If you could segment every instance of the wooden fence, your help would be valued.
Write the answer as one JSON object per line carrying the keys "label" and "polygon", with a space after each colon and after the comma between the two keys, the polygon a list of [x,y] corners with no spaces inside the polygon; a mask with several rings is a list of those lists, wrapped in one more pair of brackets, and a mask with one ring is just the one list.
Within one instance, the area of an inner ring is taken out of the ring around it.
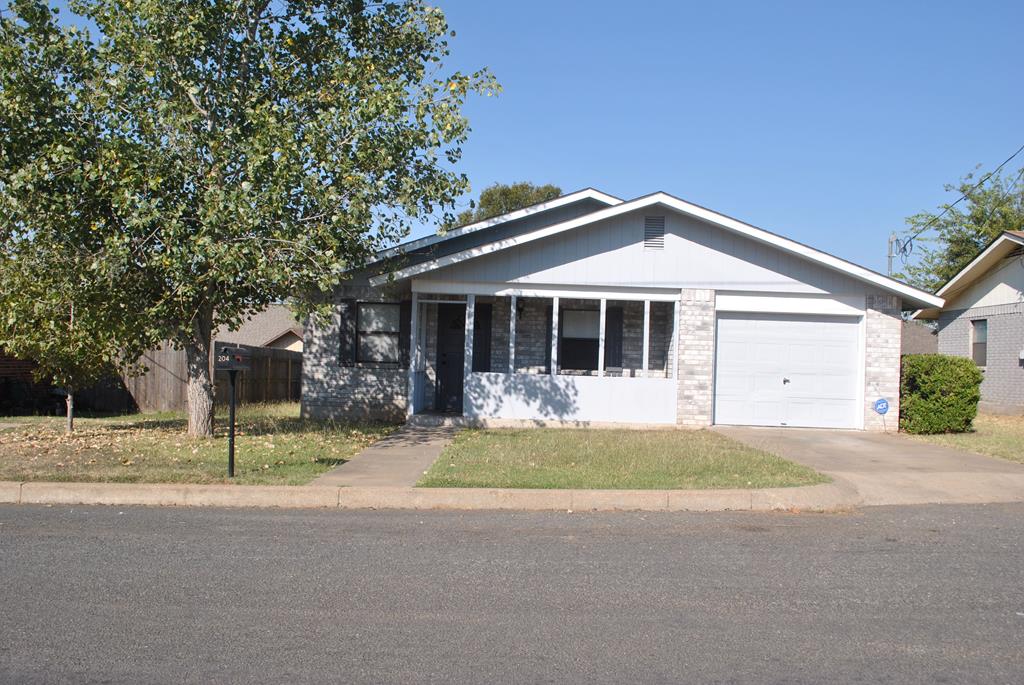
{"label": "wooden fence", "polygon": [[[185,352],[166,345],[144,355],[140,362],[149,370],[144,375],[124,378],[124,387],[137,409],[144,412],[185,410],[187,405],[187,369]],[[282,349],[233,345],[247,348],[251,354],[251,370],[239,373],[237,391],[240,403],[299,401],[301,394],[302,353]],[[214,373],[216,403],[227,402],[229,395],[228,373],[224,372]],[[217,342],[215,350],[227,344]]]}

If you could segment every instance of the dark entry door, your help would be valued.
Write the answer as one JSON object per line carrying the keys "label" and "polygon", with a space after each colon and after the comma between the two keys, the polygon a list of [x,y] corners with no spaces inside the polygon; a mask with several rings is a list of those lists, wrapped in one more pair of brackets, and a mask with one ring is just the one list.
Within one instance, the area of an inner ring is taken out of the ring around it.
{"label": "dark entry door", "polygon": [[443,303],[438,305],[437,351],[437,378],[435,402],[435,408],[440,411],[462,412],[465,347],[465,304],[447,304]]}

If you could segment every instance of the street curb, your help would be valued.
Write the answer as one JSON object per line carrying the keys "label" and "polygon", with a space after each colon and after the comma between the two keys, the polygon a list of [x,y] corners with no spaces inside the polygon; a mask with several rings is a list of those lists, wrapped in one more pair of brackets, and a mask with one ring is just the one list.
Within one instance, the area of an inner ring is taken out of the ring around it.
{"label": "street curb", "polygon": [[0,503],[18,504],[188,506],[275,508],[331,508],[354,509],[578,511],[839,511],[851,509],[862,502],[855,488],[842,481],[814,486],[757,490],[580,490],[372,487],[270,486],[39,482],[0,482]]}

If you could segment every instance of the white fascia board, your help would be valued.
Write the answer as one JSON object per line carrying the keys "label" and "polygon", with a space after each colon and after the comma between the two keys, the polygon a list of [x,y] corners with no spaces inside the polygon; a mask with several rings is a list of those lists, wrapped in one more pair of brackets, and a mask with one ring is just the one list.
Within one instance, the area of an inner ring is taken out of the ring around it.
{"label": "white fascia board", "polygon": [[520,219],[533,214],[554,209],[586,199],[593,199],[611,206],[621,204],[623,200],[592,188],[588,188],[505,214],[450,230],[442,234],[437,234],[414,240],[377,252],[374,262],[412,250],[428,246],[452,238],[471,233],[503,223]]}
{"label": "white fascia board", "polygon": [[504,297],[510,296],[544,298],[560,297],[571,299],[641,301],[645,300],[671,302],[679,299],[680,291],[676,288],[657,288],[569,285],[545,285],[510,283],[504,284],[451,281],[442,281],[413,279],[411,291],[422,294],[451,295],[468,295]]}
{"label": "white fascia board", "polygon": [[[570,230],[640,209],[659,204],[704,221],[807,259],[905,297],[919,304],[941,307],[944,303],[941,298],[829,254],[661,192],[653,194],[514,237],[493,242],[396,271],[392,276],[397,279],[406,278]],[[380,286],[389,280],[388,274],[370,278],[371,285]]]}
{"label": "white fascia board", "polygon": [[773,293],[741,293],[718,292],[715,297],[716,311],[725,312],[746,312],[753,313],[844,316],[863,316],[865,309],[865,298],[861,296],[833,296],[789,295]]}

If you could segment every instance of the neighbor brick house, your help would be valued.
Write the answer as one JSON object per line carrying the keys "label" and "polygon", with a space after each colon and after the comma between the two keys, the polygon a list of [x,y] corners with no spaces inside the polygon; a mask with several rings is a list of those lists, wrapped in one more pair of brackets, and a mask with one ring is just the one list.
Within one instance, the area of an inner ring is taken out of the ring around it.
{"label": "neighbor brick house", "polygon": [[1024,414],[1024,231],[1004,232],[936,293],[946,301],[942,308],[927,308],[915,313],[915,318],[938,320],[938,349],[940,353],[972,358],[984,372],[979,408],[986,412]]}
{"label": "neighbor brick house", "polygon": [[[902,311],[943,305],[941,298],[833,256],[661,192],[626,201],[590,189],[391,249],[332,293],[336,311],[329,322],[307,325],[302,398],[304,416],[449,421],[494,425],[522,424],[707,426],[712,424],[781,425],[879,430],[897,426]],[[891,408],[887,418],[873,411],[874,401],[885,398]]]}

